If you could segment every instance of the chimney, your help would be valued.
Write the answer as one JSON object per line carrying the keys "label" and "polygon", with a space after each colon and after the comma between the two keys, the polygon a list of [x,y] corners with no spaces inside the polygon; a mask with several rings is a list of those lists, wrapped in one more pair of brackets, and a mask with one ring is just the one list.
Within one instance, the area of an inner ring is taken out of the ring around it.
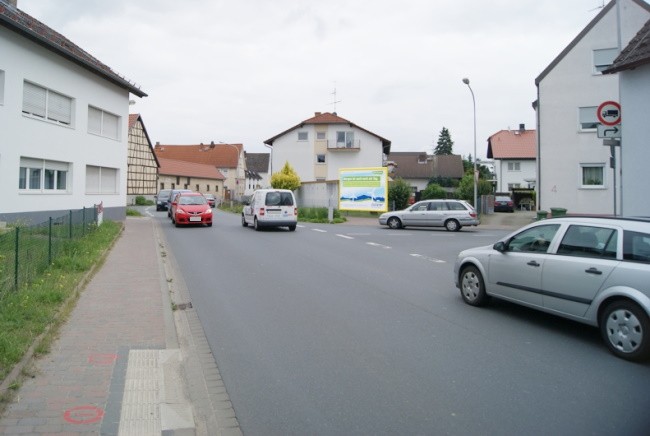
{"label": "chimney", "polygon": [[6,0],[6,1],[9,5],[14,7],[17,8],[17,0]]}
{"label": "chimney", "polygon": [[156,141],[156,146],[160,146],[160,142],[158,141]]}
{"label": "chimney", "polygon": [[525,125],[524,123],[520,123],[519,126],[519,130],[522,134],[525,130]]}
{"label": "chimney", "polygon": [[315,116],[320,116],[321,114],[321,112],[315,112]]}

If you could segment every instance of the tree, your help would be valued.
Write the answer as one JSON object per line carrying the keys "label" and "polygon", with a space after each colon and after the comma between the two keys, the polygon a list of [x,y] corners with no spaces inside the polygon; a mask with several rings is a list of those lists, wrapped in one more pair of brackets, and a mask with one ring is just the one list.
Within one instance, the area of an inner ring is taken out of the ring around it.
{"label": "tree", "polygon": [[391,202],[396,210],[400,210],[405,209],[408,205],[408,201],[411,195],[412,191],[410,185],[400,177],[389,183],[388,200],[390,205]]}
{"label": "tree", "polygon": [[297,189],[301,186],[301,182],[299,176],[287,161],[283,167],[280,171],[272,174],[271,179],[271,187],[278,189],[288,189],[292,191]]}
{"label": "tree", "polygon": [[435,199],[443,199],[447,198],[447,194],[445,190],[441,186],[437,184],[429,184],[421,193],[420,200]]}
{"label": "tree", "polygon": [[439,135],[436,148],[434,150],[434,155],[449,155],[453,154],[453,145],[454,143],[451,138],[449,131],[446,127],[443,127]]}
{"label": "tree", "polygon": [[[473,198],[474,188],[472,172],[466,173],[460,182],[458,190],[456,191],[456,195],[460,198],[469,202],[473,204]],[[490,181],[479,178],[477,186],[477,196],[486,195],[492,194],[493,187]]]}

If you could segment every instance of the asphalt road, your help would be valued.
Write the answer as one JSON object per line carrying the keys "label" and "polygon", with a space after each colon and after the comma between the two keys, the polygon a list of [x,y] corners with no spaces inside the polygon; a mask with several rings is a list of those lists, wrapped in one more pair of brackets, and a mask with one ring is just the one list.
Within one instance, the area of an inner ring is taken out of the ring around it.
{"label": "asphalt road", "polygon": [[433,229],[408,229],[397,231],[377,226],[303,224],[294,233],[283,229],[258,232],[241,226],[238,216],[217,211],[213,228],[173,228],[163,211],[157,213],[185,279],[245,435],[297,435],[438,434],[487,435],[552,434],[556,435],[611,434],[643,435],[650,429],[650,366],[630,363],[610,355],[593,328],[497,301],[484,310],[465,305],[453,284],[452,271],[455,256],[462,248],[490,244],[507,232],[477,228],[454,233]]}

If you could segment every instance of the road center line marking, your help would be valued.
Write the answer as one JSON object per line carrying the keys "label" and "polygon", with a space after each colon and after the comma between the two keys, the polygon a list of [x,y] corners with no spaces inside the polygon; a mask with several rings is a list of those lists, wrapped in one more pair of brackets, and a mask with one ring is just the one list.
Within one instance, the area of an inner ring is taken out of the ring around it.
{"label": "road center line marking", "polygon": [[386,249],[390,249],[391,247],[384,245],[372,242],[368,242],[365,244],[377,247]]}
{"label": "road center line marking", "polygon": [[413,254],[415,253],[411,254],[410,255],[410,256],[419,258],[435,263],[446,263],[446,261],[438,259],[425,256],[418,254]]}
{"label": "road center line marking", "polygon": [[321,229],[312,229],[312,230],[318,232],[325,233],[328,231]]}
{"label": "road center line marking", "polygon": [[341,234],[337,234],[336,236],[347,239],[354,239],[353,237]]}

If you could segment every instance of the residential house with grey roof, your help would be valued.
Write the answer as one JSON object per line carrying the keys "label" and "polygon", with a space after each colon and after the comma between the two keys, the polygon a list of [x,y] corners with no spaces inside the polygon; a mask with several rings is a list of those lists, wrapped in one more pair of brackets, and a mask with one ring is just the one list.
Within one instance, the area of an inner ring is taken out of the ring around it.
{"label": "residential house with grey roof", "polygon": [[214,166],[225,177],[223,198],[227,200],[240,200],[244,197],[246,176],[246,162],[243,144],[233,144],[217,143],[190,145],[164,145],[157,142],[154,148],[154,151],[159,159],[179,160],[189,162]]}
{"label": "residential house with grey roof", "polygon": [[67,38],[18,8],[15,1],[0,0],[0,124],[3,130],[0,145],[0,185],[4,187],[0,221],[22,220],[35,223],[65,214],[70,210],[102,204],[105,219],[123,220],[126,216],[129,96],[146,97],[145,92]]}
{"label": "residential house with grey roof", "polygon": [[429,155],[424,152],[392,152],[389,157],[389,168],[394,167],[389,176],[393,179],[400,178],[409,183],[414,194],[416,195],[427,187],[429,180],[436,177],[460,180],[464,175],[464,169],[461,155]]}
{"label": "residential house with grey roof", "polygon": [[[626,46],[650,18],[650,5],[642,0],[611,0],[595,16],[540,74],[535,80],[538,96],[534,105],[537,113],[537,163],[537,194],[538,210],[549,210],[553,208],[565,208],[571,213],[608,214],[621,213],[621,192],[620,173],[628,170],[620,165],[620,150],[615,148],[615,169],[610,166],[610,147],[603,145],[603,138],[599,138],[597,109],[603,102],[620,100],[619,89],[619,75],[602,73],[613,64],[622,47]],[[634,179],[624,176],[623,184],[634,183]]]}
{"label": "residential house with grey roof", "polygon": [[271,175],[270,162],[270,153],[245,153],[246,161],[246,186],[245,195],[248,196],[252,194],[255,189],[270,187],[270,179]]}
{"label": "residential house with grey roof", "polygon": [[645,24],[622,51],[605,73],[610,74],[618,73],[619,78],[620,102],[622,109],[622,129],[620,150],[622,174],[621,214],[631,216],[650,216],[650,204],[647,200],[647,173],[650,160],[650,124],[648,116],[650,112],[650,19]]}
{"label": "residential house with grey roof", "polygon": [[494,173],[496,180],[495,192],[510,192],[516,188],[534,188],[536,179],[536,130],[526,130],[522,123],[517,130],[502,130],[490,136],[488,142],[487,159],[494,159]]}

